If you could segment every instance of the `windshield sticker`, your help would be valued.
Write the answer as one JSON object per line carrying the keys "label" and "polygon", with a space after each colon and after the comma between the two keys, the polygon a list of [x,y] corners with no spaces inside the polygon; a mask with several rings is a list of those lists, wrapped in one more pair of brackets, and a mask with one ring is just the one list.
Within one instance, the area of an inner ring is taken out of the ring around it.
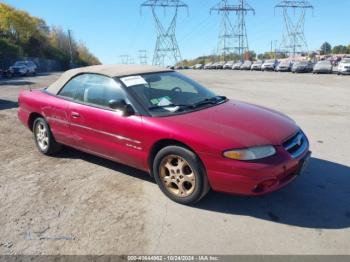
{"label": "windshield sticker", "polygon": [[166,96],[165,97],[157,98],[151,100],[151,102],[153,105],[160,106],[166,106],[172,104],[171,99],[170,97]]}
{"label": "windshield sticker", "polygon": [[172,104],[170,100],[166,97],[165,97],[161,98],[161,99],[158,104],[158,106],[167,106]]}
{"label": "windshield sticker", "polygon": [[128,76],[130,77],[125,77],[120,79],[125,85],[125,86],[129,87],[139,85],[147,85],[147,83],[143,77],[139,76]]}

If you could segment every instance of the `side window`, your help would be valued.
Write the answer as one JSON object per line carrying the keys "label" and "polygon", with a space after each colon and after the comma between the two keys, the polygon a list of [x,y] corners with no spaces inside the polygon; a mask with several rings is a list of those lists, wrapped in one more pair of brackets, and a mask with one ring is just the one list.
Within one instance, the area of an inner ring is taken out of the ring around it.
{"label": "side window", "polygon": [[80,75],[70,80],[61,90],[58,95],[63,97],[68,98],[74,99],[76,91],[80,87],[84,84],[84,81],[85,75]]}
{"label": "side window", "polygon": [[83,84],[78,87],[75,97],[75,100],[89,104],[105,107],[109,107],[109,101],[116,100],[125,99],[125,96],[122,90],[120,85],[114,79],[107,77],[99,75],[90,74],[86,74],[84,79]]}

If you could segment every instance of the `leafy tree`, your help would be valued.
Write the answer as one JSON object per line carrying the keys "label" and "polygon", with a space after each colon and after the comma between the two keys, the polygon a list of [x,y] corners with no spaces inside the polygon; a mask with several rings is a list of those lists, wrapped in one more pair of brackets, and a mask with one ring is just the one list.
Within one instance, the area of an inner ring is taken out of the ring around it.
{"label": "leafy tree", "polygon": [[332,53],[332,46],[327,42],[325,42],[321,45],[320,50],[320,54],[323,55],[327,55]]}
{"label": "leafy tree", "polygon": [[332,52],[334,54],[346,54],[348,52],[348,48],[346,46],[342,45],[336,45],[338,46],[334,46]]}
{"label": "leafy tree", "polygon": [[248,51],[244,53],[243,56],[243,60],[254,60],[256,57],[256,53],[253,51]]}
{"label": "leafy tree", "polygon": [[20,55],[21,49],[20,51],[20,47],[16,45],[11,43],[11,42],[6,39],[1,39],[0,37],[0,58],[4,58],[7,56],[16,56]]}
{"label": "leafy tree", "polygon": [[[14,8],[4,3],[0,3],[0,56],[6,55],[15,58],[22,56],[27,56],[59,60],[64,67],[68,67],[70,59],[69,39],[68,34],[58,27],[49,28],[44,20],[32,16],[26,12]],[[101,64],[100,62],[88,49],[83,43],[78,43],[72,38],[72,47],[74,59],[79,65]]]}

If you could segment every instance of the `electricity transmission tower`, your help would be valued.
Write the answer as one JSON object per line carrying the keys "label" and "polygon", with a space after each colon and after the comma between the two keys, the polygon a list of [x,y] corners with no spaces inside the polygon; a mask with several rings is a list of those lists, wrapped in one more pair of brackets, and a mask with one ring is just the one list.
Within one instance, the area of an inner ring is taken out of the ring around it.
{"label": "electricity transmission tower", "polygon": [[306,10],[315,8],[310,4],[310,2],[305,0],[299,1],[284,0],[279,3],[275,6],[275,9],[282,9],[284,20],[284,31],[282,41],[280,47],[281,51],[285,52],[294,57],[297,54],[308,53],[308,47],[304,33]]}
{"label": "electricity transmission tower", "polygon": [[[179,10],[182,8],[186,8],[188,11],[188,6],[180,0],[148,0],[141,5],[141,10],[145,7],[150,8],[155,22],[157,34],[157,38],[156,45],[153,57],[153,65],[161,66],[165,66],[166,62],[174,65],[181,61],[181,55],[179,47],[176,38],[176,24]],[[164,21],[162,22],[157,12],[159,8],[163,8],[165,14],[165,10],[169,10],[169,9],[174,11],[171,17],[170,21],[170,25],[165,25]]]}
{"label": "electricity transmission tower", "polygon": [[148,61],[147,50],[139,50],[139,58],[140,64],[147,64]]}
{"label": "electricity transmission tower", "polygon": [[[247,32],[245,18],[248,12],[255,14],[255,10],[244,0],[239,0],[237,5],[229,4],[229,0],[221,0],[217,5],[210,9],[210,13],[217,11],[221,16],[221,23],[219,36],[218,43],[218,54],[223,56],[224,60],[227,55],[234,53],[239,54],[243,61],[243,56],[245,52],[249,51]],[[230,13],[234,12],[236,15],[236,23],[233,28],[230,17]]]}
{"label": "electricity transmission tower", "polygon": [[120,58],[121,64],[130,64],[131,60],[131,59],[130,55],[120,55]]}

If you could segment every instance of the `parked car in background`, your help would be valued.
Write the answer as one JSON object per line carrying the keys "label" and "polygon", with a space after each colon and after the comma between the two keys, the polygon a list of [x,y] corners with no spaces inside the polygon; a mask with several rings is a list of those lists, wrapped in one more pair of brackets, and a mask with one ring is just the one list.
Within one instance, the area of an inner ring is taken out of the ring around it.
{"label": "parked car in background", "polygon": [[225,61],[219,61],[221,62],[217,62],[216,65],[215,69],[223,69],[223,68],[226,63]]}
{"label": "parked car in background", "polygon": [[292,67],[292,62],[289,60],[284,60],[280,62],[277,66],[275,70],[275,71],[280,72],[290,72]]}
{"label": "parked car in background", "polygon": [[216,69],[218,62],[214,62],[211,66],[210,69]]}
{"label": "parked car in background", "polygon": [[12,77],[12,75],[10,71],[8,70],[4,70],[0,69],[0,78],[8,78]]}
{"label": "parked car in background", "polygon": [[18,100],[18,118],[32,133],[38,151],[45,155],[52,155],[63,149],[62,145],[66,145],[88,153],[127,165],[146,172],[155,179],[161,191],[172,200],[182,204],[192,204],[197,202],[211,190],[215,191],[252,196],[264,195],[284,187],[303,173],[311,155],[308,138],[294,121],[281,113],[259,106],[230,99],[216,94],[180,73],[157,67],[134,65],[99,65],[80,68],[68,71],[46,89],[21,91]]}
{"label": "parked car in background", "polygon": [[345,75],[345,74],[349,75],[350,73],[350,58],[346,58],[341,60],[338,66],[338,75]]}
{"label": "parked car in background", "polygon": [[37,70],[37,67],[35,63],[31,61],[16,61],[14,65],[9,68],[10,73],[13,75],[23,75],[21,76],[28,75],[35,75]]}
{"label": "parked car in background", "polygon": [[195,70],[199,70],[204,68],[204,65],[202,64],[197,64],[193,66],[194,71]]}
{"label": "parked car in background", "polygon": [[223,67],[223,69],[232,69],[233,66],[235,62],[233,61],[228,61],[228,63],[227,61]]}
{"label": "parked car in background", "polygon": [[320,61],[315,64],[313,69],[313,73],[316,74],[325,73],[327,74],[331,74],[333,70],[333,67],[331,61],[325,60],[324,61]]}
{"label": "parked car in background", "polygon": [[292,67],[292,73],[309,73],[313,71],[313,68],[314,64],[310,61],[297,61],[299,62],[295,62]]}
{"label": "parked car in background", "polygon": [[256,61],[252,64],[251,69],[251,70],[256,71],[260,71],[263,63],[263,61],[259,60],[257,61]]}
{"label": "parked car in background", "polygon": [[204,69],[211,69],[214,63],[212,62],[207,63],[204,67]]}
{"label": "parked car in background", "polygon": [[234,63],[232,67],[232,69],[236,70],[240,70],[241,66],[242,66],[243,62],[239,61],[235,63]]}
{"label": "parked car in background", "polygon": [[274,71],[277,65],[277,60],[273,59],[269,59],[271,60],[267,60],[262,64],[261,68],[261,71]]}
{"label": "parked car in background", "polygon": [[243,70],[250,70],[253,63],[252,61],[247,60],[245,61],[244,62],[241,66],[240,69]]}

